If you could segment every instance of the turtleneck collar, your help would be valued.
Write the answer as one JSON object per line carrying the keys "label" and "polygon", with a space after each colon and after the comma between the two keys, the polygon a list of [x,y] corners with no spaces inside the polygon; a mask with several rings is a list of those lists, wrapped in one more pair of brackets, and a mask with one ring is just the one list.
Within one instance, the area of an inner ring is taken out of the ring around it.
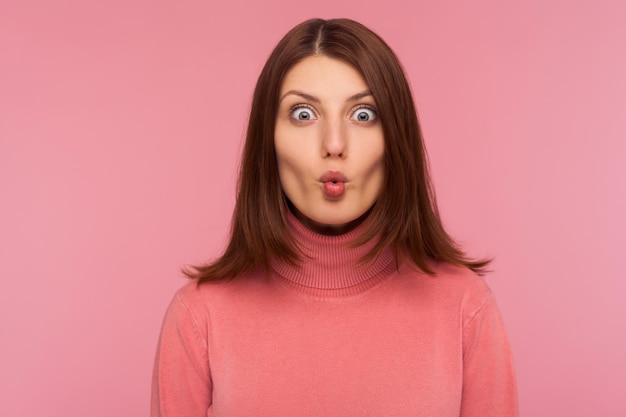
{"label": "turtleneck collar", "polygon": [[302,253],[300,265],[296,266],[279,260],[271,260],[271,268],[291,286],[308,293],[319,295],[337,296],[355,294],[362,292],[372,287],[390,275],[382,272],[390,268],[395,269],[394,257],[390,248],[385,249],[382,253],[372,260],[364,264],[360,264],[360,259],[374,247],[376,240],[371,240],[358,247],[350,246],[365,230],[367,222],[362,223],[354,229],[344,234],[338,235],[323,235],[309,229],[300,222],[292,213],[288,212],[287,217],[289,230]]}

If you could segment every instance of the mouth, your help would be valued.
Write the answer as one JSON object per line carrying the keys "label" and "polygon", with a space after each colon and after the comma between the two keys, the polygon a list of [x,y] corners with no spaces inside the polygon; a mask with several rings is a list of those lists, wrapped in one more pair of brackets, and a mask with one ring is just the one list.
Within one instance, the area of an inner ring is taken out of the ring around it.
{"label": "mouth", "polygon": [[339,171],[328,171],[322,175],[320,179],[321,183],[330,183],[334,184],[343,183],[347,182],[347,179],[345,175]]}
{"label": "mouth", "polygon": [[345,191],[345,183],[348,181],[345,175],[338,171],[328,171],[321,176],[320,180],[323,184],[323,188],[322,186],[324,196],[329,200],[338,200],[344,195]]}

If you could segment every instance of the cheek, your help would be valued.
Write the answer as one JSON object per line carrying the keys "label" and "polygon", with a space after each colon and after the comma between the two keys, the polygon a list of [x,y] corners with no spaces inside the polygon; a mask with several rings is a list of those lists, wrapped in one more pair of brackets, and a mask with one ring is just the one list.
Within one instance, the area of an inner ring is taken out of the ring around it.
{"label": "cheek", "polygon": [[301,150],[292,143],[281,142],[281,139],[275,140],[277,163],[281,185],[288,197],[293,197],[293,193],[299,193],[303,186],[306,175],[306,162],[308,158],[305,158]]}
{"label": "cheek", "polygon": [[289,176],[297,176],[297,179],[301,181],[308,177],[312,168],[312,162],[315,158],[316,131],[312,129],[295,128],[287,122],[279,121],[276,127],[274,139],[275,150],[281,181]]}
{"label": "cheek", "polygon": [[368,185],[366,194],[366,198],[373,198],[374,200],[378,199],[382,190],[384,182],[385,173],[384,162],[382,158],[375,160],[367,174],[366,182]]}
{"label": "cheek", "polygon": [[364,154],[364,159],[368,161],[364,180],[367,185],[364,197],[367,199],[373,199],[375,200],[379,198],[384,185],[385,171],[384,144],[373,143],[366,156]]}
{"label": "cheek", "polygon": [[298,166],[298,155],[295,149],[292,144],[288,143],[284,143],[277,139],[276,144],[276,154],[278,167],[281,174],[287,171],[292,170]]}
{"label": "cheek", "polygon": [[365,152],[363,155],[363,160],[367,162],[367,172],[370,177],[375,177],[377,180],[379,176],[384,176],[384,168],[385,164],[384,159],[385,148],[382,140],[376,140],[371,143],[371,145],[365,148]]}

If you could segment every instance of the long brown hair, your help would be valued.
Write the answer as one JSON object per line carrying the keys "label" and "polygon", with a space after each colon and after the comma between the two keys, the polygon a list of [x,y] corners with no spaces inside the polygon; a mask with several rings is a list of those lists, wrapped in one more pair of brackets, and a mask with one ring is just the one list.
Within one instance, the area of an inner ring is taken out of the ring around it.
{"label": "long brown hair", "polygon": [[257,268],[268,270],[270,259],[275,258],[295,264],[300,260],[300,254],[288,230],[286,215],[287,205],[280,183],[274,144],[274,132],[282,83],[286,74],[296,63],[309,56],[322,55],[338,59],[350,64],[362,74],[377,104],[385,141],[385,178],[381,193],[368,218],[368,229],[355,244],[358,245],[379,236],[378,242],[363,260],[373,259],[387,247],[391,247],[396,255],[405,254],[424,272],[435,275],[428,265],[428,261],[440,261],[467,267],[482,275],[490,260],[470,260],[443,228],[430,179],[422,135],[410,89],[399,61],[387,44],[377,35],[360,23],[347,19],[312,19],[299,24],[286,34],[270,55],[260,75],[255,88],[239,176],[236,203],[232,220],[230,240],[222,256],[211,263],[182,270],[186,275],[201,282],[234,277]]}

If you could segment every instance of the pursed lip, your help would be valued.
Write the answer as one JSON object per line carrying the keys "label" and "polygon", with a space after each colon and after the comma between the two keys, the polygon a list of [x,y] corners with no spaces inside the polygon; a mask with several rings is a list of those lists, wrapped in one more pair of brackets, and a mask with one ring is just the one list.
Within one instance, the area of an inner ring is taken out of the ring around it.
{"label": "pursed lip", "polygon": [[343,182],[343,183],[347,182],[347,178],[344,174],[339,171],[330,171],[330,170],[326,172],[320,177],[320,181],[323,183],[330,182]]}

